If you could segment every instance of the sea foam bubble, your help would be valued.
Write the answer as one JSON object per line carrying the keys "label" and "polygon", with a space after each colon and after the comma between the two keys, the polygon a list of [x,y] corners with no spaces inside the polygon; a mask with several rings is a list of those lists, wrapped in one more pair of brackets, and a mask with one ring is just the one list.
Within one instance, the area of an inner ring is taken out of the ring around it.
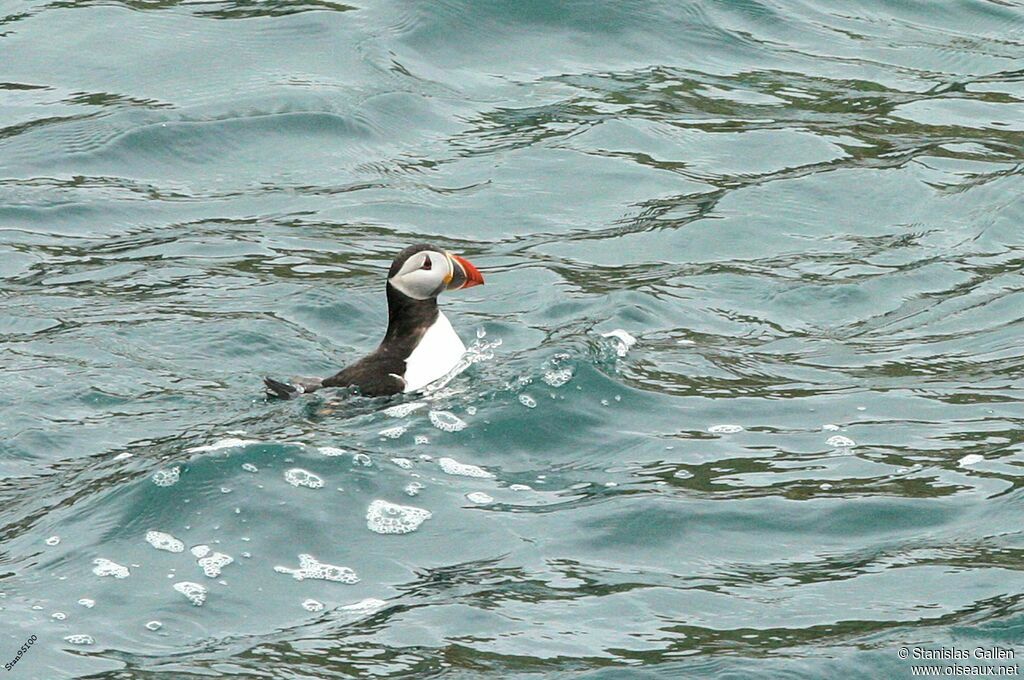
{"label": "sea foam bubble", "polygon": [[424,402],[410,402],[390,407],[383,410],[383,413],[391,417],[403,418],[420,409],[428,405]]}
{"label": "sea foam bubble", "polygon": [[151,478],[154,484],[161,487],[168,487],[178,483],[180,476],[180,469],[177,465],[173,467],[162,469],[155,472]]}
{"label": "sea foam bubble", "polygon": [[319,562],[316,558],[308,554],[298,554],[299,568],[292,568],[281,566],[275,566],[274,570],[279,573],[289,574],[297,580],[316,579],[352,584],[356,583],[360,580],[355,571],[347,567],[338,566]]}
{"label": "sea foam bubble", "polygon": [[324,482],[322,478],[306,470],[299,468],[291,468],[284,473],[285,480],[290,484],[297,487],[320,488],[324,486]]}
{"label": "sea foam bubble", "polygon": [[74,635],[69,635],[63,638],[66,642],[76,645],[93,645],[95,641],[91,635],[85,634],[72,634]]}
{"label": "sea foam bubble", "polygon": [[423,522],[431,517],[432,513],[424,509],[408,506],[403,506],[380,500],[374,500],[368,508],[366,517],[367,526],[370,530],[380,534],[403,534],[410,533],[418,529]]}
{"label": "sea foam bubble", "polygon": [[457,432],[466,428],[466,422],[448,411],[429,411],[429,418],[432,424],[437,428],[447,432]]}
{"label": "sea foam bubble", "polygon": [[450,475],[465,476],[479,478],[494,478],[494,474],[480,467],[474,465],[461,463],[450,457],[441,457],[438,462],[443,472]]}
{"label": "sea foam bubble", "polygon": [[380,436],[390,439],[397,439],[407,431],[407,427],[403,425],[399,425],[393,427],[387,428],[378,432]]}
{"label": "sea foam bubble", "polygon": [[174,553],[180,553],[184,551],[184,543],[170,534],[154,530],[150,530],[145,535],[145,541],[158,550],[162,550]]}
{"label": "sea foam bubble", "polygon": [[128,567],[116,563],[105,558],[96,558],[93,562],[95,566],[92,571],[95,575],[103,577],[110,576],[119,579],[127,578],[130,574]]}
{"label": "sea foam bubble", "polygon": [[201,606],[205,603],[207,596],[207,589],[203,585],[193,582],[183,581],[173,585],[174,590],[182,594],[195,606]]}
{"label": "sea foam bubble", "polygon": [[204,573],[207,577],[214,578],[220,575],[223,567],[233,563],[233,558],[225,553],[217,552],[212,553],[197,560],[198,565],[203,569]]}
{"label": "sea foam bubble", "polygon": [[302,607],[308,611],[313,612],[318,612],[324,609],[325,605],[323,603],[313,599],[309,598],[302,602]]}

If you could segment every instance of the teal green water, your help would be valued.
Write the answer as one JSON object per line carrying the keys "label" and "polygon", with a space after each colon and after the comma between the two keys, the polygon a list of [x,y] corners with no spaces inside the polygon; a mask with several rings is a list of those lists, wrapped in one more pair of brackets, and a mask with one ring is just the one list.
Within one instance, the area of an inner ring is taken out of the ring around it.
{"label": "teal green water", "polygon": [[[0,663],[8,663],[31,634],[38,638],[5,678],[584,678],[911,677],[898,648],[1005,646],[1024,656],[1024,342],[1024,8],[1012,2],[665,2],[433,2],[8,0],[0,8]],[[382,277],[398,249],[423,240],[465,255],[483,270],[488,285],[445,296],[445,310],[479,360],[442,390],[397,413],[378,401],[266,402],[260,376],[326,375],[375,345],[386,321]],[[397,536],[370,531],[366,512],[376,499],[429,511],[417,530]],[[356,572],[358,583],[291,577],[303,554]],[[191,547],[231,556],[219,575],[206,576]],[[145,540],[154,529],[179,539],[183,552],[158,551]],[[447,474],[441,457],[482,468],[487,477]],[[320,488],[290,485],[285,473],[297,467],[319,477]],[[449,412],[467,425],[457,432],[436,427],[430,413]],[[174,584],[200,583],[208,598],[196,608]],[[126,579],[94,574],[97,558],[128,568]],[[603,334],[619,328],[638,340],[628,351]]]}

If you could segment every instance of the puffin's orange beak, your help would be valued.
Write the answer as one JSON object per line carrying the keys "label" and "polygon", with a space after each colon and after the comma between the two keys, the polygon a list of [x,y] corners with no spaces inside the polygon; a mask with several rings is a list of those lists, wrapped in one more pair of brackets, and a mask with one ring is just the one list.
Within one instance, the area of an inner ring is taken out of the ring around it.
{"label": "puffin's orange beak", "polygon": [[451,278],[447,283],[446,290],[456,290],[484,284],[484,279],[480,272],[471,262],[460,256],[449,253],[448,254],[453,264],[453,272]]}

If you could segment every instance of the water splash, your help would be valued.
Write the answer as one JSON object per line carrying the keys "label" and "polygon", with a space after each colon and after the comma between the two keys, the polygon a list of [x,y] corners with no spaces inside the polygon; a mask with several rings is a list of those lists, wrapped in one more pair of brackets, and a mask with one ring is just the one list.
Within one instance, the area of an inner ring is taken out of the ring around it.
{"label": "water splash", "polygon": [[626,356],[631,348],[637,344],[637,339],[625,330],[621,329],[615,329],[609,332],[601,333],[602,337],[609,338],[613,340],[616,353],[620,358]]}
{"label": "water splash", "polygon": [[190,453],[198,453],[211,452],[231,448],[237,448],[260,443],[258,440],[248,440],[236,438],[226,438],[209,445],[203,445],[185,449]]}

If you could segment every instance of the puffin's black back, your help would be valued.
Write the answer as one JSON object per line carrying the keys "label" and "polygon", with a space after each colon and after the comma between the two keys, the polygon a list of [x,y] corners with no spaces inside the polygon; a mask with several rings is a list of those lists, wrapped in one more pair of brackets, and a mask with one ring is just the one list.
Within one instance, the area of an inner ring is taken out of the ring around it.
{"label": "puffin's black back", "polygon": [[406,248],[397,255],[390,268],[386,288],[388,307],[388,328],[382,341],[375,351],[322,382],[324,387],[341,387],[356,386],[364,396],[384,396],[402,392],[406,386],[403,377],[406,370],[406,361],[425,333],[436,321],[439,313],[436,296],[422,300],[413,299],[395,288],[390,281],[414,253],[436,249],[427,244],[416,244]]}

